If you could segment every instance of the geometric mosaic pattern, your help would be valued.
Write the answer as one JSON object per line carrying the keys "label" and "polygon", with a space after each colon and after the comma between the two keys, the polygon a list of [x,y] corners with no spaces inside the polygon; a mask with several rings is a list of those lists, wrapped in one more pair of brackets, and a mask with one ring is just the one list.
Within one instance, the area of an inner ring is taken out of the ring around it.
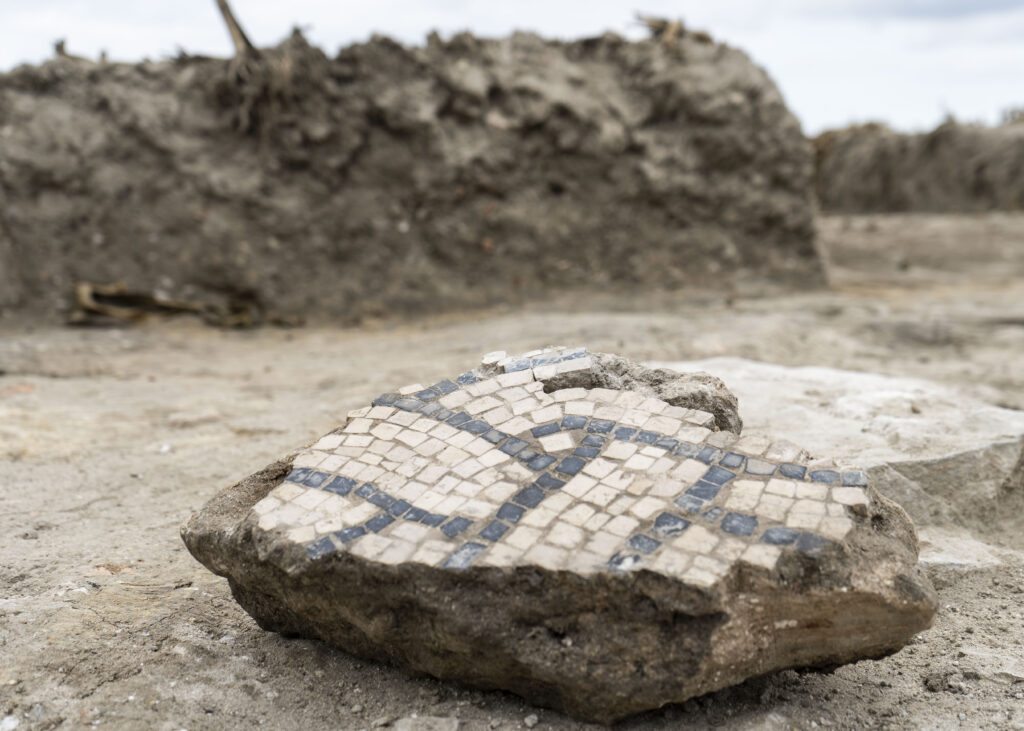
{"label": "geometric mosaic pattern", "polygon": [[254,507],[260,529],[284,532],[289,540],[303,545],[313,560],[340,550],[386,564],[417,562],[455,570],[475,566],[505,567],[526,564],[580,573],[650,569],[710,587],[738,561],[771,570],[785,550],[814,556],[852,529],[849,507],[868,504],[865,472],[818,469],[764,457],[765,446],[714,430],[713,416],[629,391],[574,388],[545,393],[543,382],[557,374],[592,368],[586,349],[556,348],[497,361],[497,375],[485,378],[472,371],[427,387],[418,383],[378,397],[370,406],[351,412],[346,426],[299,454],[287,479]]}

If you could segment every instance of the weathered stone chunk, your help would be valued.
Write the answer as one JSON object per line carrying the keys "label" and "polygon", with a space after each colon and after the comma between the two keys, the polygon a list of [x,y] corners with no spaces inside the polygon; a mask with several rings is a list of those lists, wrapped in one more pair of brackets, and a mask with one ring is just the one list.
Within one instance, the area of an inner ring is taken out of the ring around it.
{"label": "weathered stone chunk", "polygon": [[875,492],[860,469],[821,469],[800,462],[798,449],[780,464],[767,444],[758,452],[737,437],[741,427],[734,396],[713,376],[650,370],[620,358],[579,349],[553,348],[517,356],[489,353],[477,369],[429,386],[416,384],[379,396],[330,434],[221,493],[183,527],[182,536],[195,557],[228,580],[236,598],[264,629],[320,639],[349,652],[486,688],[503,688],[586,719],[608,721],[788,667],[832,665],[891,653],[932,622],[935,593],[917,568],[917,536],[904,511]]}

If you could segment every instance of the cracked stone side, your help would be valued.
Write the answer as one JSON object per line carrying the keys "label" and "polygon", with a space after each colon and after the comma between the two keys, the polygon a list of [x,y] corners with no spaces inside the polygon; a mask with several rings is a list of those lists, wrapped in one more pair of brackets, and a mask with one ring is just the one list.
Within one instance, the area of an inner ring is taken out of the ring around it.
{"label": "cracked stone side", "polygon": [[182,535],[192,554],[214,572],[228,577],[234,597],[265,630],[320,639],[359,657],[395,663],[442,678],[455,679],[482,688],[506,688],[540,705],[558,708],[580,718],[607,722],[672,701],[680,701],[786,667],[827,666],[893,653],[930,624],[937,601],[933,589],[917,568],[917,540],[912,524],[900,508],[871,490],[871,510],[862,509],[845,547],[835,546],[816,560],[794,554],[779,562],[778,577],[744,565],[711,590],[697,589],[650,571],[582,576],[527,566],[510,569],[478,568],[455,572],[412,564],[385,566],[341,552],[315,562],[276,551],[268,537],[242,516],[285,475],[288,463],[282,460],[223,492],[183,528]]}
{"label": "cracked stone side", "polygon": [[[681,373],[666,369],[652,369],[618,355],[590,352],[592,368],[541,378],[547,392],[574,387],[626,390],[658,398],[673,406],[704,411],[714,415],[716,428],[738,434],[742,432],[743,423],[738,410],[738,400],[721,379],[704,372]],[[494,365],[480,367],[479,372],[488,376],[502,372]]]}

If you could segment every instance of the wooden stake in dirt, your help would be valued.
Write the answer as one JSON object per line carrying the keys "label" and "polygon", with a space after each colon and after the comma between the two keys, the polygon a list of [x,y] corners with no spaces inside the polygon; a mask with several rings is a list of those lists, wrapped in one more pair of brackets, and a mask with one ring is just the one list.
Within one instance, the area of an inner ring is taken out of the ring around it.
{"label": "wooden stake in dirt", "polygon": [[256,108],[267,95],[269,68],[264,59],[248,38],[226,0],[216,0],[216,4],[226,24],[236,50],[234,57],[228,65],[229,75],[241,93],[238,103],[236,125],[239,130],[248,133],[256,124]]}
{"label": "wooden stake in dirt", "polygon": [[227,0],[216,0],[216,3],[227,26],[236,50],[236,59],[247,57],[259,57],[259,52],[250,41],[244,31],[241,27],[229,5]]}

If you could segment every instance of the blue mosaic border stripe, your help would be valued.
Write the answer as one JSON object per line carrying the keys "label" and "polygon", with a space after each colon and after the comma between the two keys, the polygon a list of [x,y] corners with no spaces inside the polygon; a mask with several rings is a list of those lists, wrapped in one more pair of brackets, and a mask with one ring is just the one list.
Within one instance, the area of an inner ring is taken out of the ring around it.
{"label": "blue mosaic border stripe", "polygon": [[[673,501],[684,513],[736,536],[752,536],[759,528],[757,516],[705,507],[715,499],[723,486],[742,473],[769,479],[777,474],[788,479],[837,486],[866,487],[867,475],[862,471],[808,470],[806,466],[789,463],[779,464],[706,445],[697,445],[662,434],[592,417],[571,415],[530,429],[530,437],[509,435],[467,412],[444,409],[436,399],[481,380],[472,370],[452,380],[443,380],[410,396],[386,392],[372,401],[373,405],[388,406],[421,414],[483,438],[539,474],[533,483],[521,489],[500,507],[496,516],[476,534],[487,543],[468,541],[455,548],[441,565],[448,568],[468,568],[489,546],[501,540],[528,510],[534,509],[603,452],[612,440],[655,446],[676,457],[696,459],[710,466],[704,476]],[[295,468],[285,480],[346,496],[358,495],[382,510],[360,525],[342,529],[309,544],[306,553],[314,559],[336,550],[332,536],[343,545],[370,532],[379,532],[400,518],[437,528],[450,539],[465,533],[475,522],[468,518],[431,513],[385,493],[369,482],[357,487],[357,481],[308,468]],[[625,540],[626,547],[612,556],[607,565],[614,570],[627,570],[660,547],[663,539],[679,534],[692,524],[691,519],[663,511],[642,531],[638,531]],[[769,526],[760,536],[760,542],[793,548],[814,557],[832,542],[813,533]],[[546,453],[535,439],[562,431],[585,432],[572,454],[561,459]],[[506,373],[586,356],[586,349],[577,349],[556,359],[545,356],[516,360],[505,366]]]}

